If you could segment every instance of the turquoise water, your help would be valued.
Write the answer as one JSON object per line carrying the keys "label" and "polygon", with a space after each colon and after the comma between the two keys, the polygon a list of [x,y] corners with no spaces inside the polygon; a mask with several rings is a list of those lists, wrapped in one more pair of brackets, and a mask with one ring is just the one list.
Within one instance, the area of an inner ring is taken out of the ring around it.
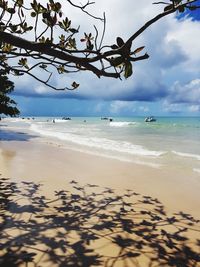
{"label": "turquoise water", "polygon": [[[44,118],[26,119],[11,119],[7,121],[10,126],[22,129],[27,129],[33,132],[39,136],[44,140],[49,140],[60,145],[64,148],[68,148],[82,151],[106,157],[115,158],[119,160],[148,165],[157,168],[164,166],[170,166],[177,163],[182,169],[186,167],[199,174],[200,172],[200,118],[196,117],[158,117],[156,122],[146,123],[142,117],[113,118],[113,121],[105,120],[96,117],[80,118],[74,117],[70,120],[66,121],[60,118],[49,118]],[[53,119],[56,121],[53,124]]]}

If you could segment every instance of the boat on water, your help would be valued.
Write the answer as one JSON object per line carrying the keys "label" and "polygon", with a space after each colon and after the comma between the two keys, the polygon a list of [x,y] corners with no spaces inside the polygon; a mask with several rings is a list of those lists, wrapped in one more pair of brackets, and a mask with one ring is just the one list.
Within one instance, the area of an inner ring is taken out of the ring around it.
{"label": "boat on water", "polygon": [[109,120],[111,122],[114,120],[111,118],[105,117],[101,117],[101,120]]}
{"label": "boat on water", "polygon": [[150,117],[146,117],[145,120],[145,122],[155,122],[156,121],[155,117],[151,116]]}
{"label": "boat on water", "polygon": [[69,117],[62,117],[62,120],[71,120],[71,118]]}

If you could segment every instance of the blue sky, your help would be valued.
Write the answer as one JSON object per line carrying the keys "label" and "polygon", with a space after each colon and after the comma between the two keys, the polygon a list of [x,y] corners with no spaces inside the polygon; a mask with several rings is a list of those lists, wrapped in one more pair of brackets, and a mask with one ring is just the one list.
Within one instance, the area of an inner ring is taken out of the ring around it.
{"label": "blue sky", "polygon": [[[133,76],[127,80],[123,81],[105,78],[98,79],[94,75],[87,73],[81,74],[74,76],[57,76],[54,82],[57,86],[75,80],[80,83],[80,88],[76,91],[56,92],[49,88],[42,86],[37,82],[28,77],[15,79],[15,92],[13,97],[18,104],[22,116],[143,116],[150,115],[161,116],[179,115],[196,116],[200,115],[200,39],[196,37],[200,35],[200,9],[192,13],[192,15],[185,13],[178,17],[173,15],[163,19],[152,26],[139,39],[136,45],[136,48],[143,45],[150,56],[149,60],[137,63],[133,68]],[[98,0],[92,11],[97,13],[105,11],[107,18],[107,34],[105,37],[105,42],[114,43],[117,36],[121,36],[125,39],[152,17],[159,13],[161,8],[150,4],[146,4],[146,0],[142,0],[135,6],[132,0],[112,0]],[[86,17],[75,16],[75,23],[82,25],[84,31],[88,32],[91,26],[91,21],[86,22]],[[77,11],[72,10],[69,14],[73,15]],[[124,5],[125,1],[128,5]]]}

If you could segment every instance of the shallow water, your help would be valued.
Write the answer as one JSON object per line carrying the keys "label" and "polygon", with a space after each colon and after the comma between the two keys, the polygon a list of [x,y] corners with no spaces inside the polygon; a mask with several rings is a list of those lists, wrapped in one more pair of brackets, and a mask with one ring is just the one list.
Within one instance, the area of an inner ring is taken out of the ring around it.
{"label": "shallow water", "polygon": [[80,118],[74,117],[70,120],[63,120],[60,118],[52,118],[40,117],[33,119],[26,119],[22,120],[21,118],[5,120],[6,124],[19,131],[27,129],[43,138],[43,140],[49,139],[65,148],[83,151],[89,153],[117,159],[122,161],[133,162],[138,164],[147,165],[156,168],[181,168],[200,175],[200,118],[182,117],[167,117],[157,118],[157,122],[148,123],[144,122],[144,118],[137,117],[131,118],[114,118],[113,121],[106,120],[102,120],[98,117]]}

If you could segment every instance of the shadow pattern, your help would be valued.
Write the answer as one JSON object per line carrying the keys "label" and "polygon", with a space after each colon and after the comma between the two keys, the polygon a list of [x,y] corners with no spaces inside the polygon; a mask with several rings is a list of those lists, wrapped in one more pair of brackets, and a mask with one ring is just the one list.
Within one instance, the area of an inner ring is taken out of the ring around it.
{"label": "shadow pattern", "polygon": [[[39,137],[36,135],[34,135],[18,131],[13,131],[15,130],[9,131],[2,128],[0,128],[0,141],[29,141],[31,139]],[[0,125],[0,127],[3,126],[5,127],[5,125]]]}
{"label": "shadow pattern", "polygon": [[42,185],[29,182],[15,183],[6,178],[0,177],[0,266],[31,266],[40,267],[47,266],[72,267],[103,266],[107,267],[126,266],[149,267],[160,266],[195,267],[200,266],[200,242],[198,238],[200,231],[200,222],[182,211],[172,215],[167,214],[164,207],[160,201],[149,196],[144,196],[127,189],[122,196],[109,188],[101,188],[96,185],[88,184],[81,187],[75,180],[65,186],[67,190],[56,191],[50,200],[43,194]]}

